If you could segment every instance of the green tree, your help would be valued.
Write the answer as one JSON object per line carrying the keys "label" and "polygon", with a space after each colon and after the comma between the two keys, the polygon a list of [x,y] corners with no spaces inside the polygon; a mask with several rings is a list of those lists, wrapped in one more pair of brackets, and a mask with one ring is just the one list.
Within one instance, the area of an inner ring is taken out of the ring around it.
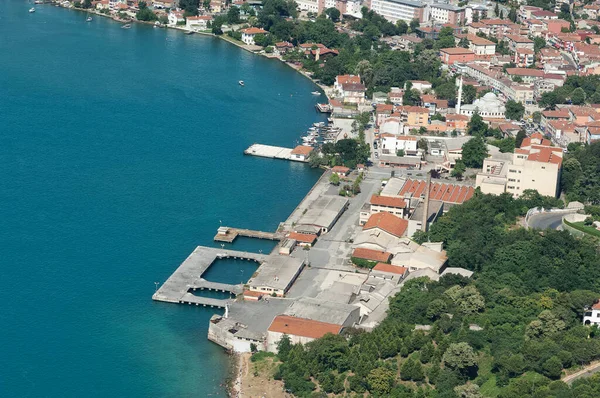
{"label": "green tree", "polygon": [[516,148],[520,148],[521,145],[523,140],[527,137],[526,131],[524,129],[520,129],[517,134],[515,140],[515,146]]}
{"label": "green tree", "polygon": [[279,357],[282,361],[286,361],[290,353],[292,348],[292,344],[290,339],[288,335],[284,334],[281,338],[279,342],[277,344],[278,355]]}
{"label": "green tree", "polygon": [[464,163],[460,158],[459,160],[457,160],[453,169],[452,168],[451,176],[456,178],[461,180],[466,170],[466,167]]}
{"label": "green tree", "polygon": [[562,364],[559,358],[555,356],[552,356],[543,363],[542,367],[542,371],[544,375],[550,378],[555,379],[560,379],[562,372]]}
{"label": "green tree", "polygon": [[138,10],[136,14],[136,19],[140,20],[141,21],[154,21],[158,20],[158,16],[150,9],[147,6],[146,2],[142,1],[141,0],[138,4]]}
{"label": "green tree", "polygon": [[462,150],[462,160],[466,167],[473,168],[481,168],[483,165],[483,161],[488,155],[487,147],[485,142],[483,138],[478,136],[471,139],[463,145]]}
{"label": "green tree", "polygon": [[425,152],[423,153],[428,153],[428,142],[426,138],[420,138],[417,142],[417,147],[418,149],[422,149]]}
{"label": "green tree", "polygon": [[511,7],[508,14],[508,19],[514,23],[516,23],[517,19],[517,12],[515,7]]}
{"label": "green tree", "polygon": [[82,8],[87,9],[91,8],[92,7],[92,3],[91,0],[84,0],[82,3]]}
{"label": "green tree", "polygon": [[459,398],[483,398],[483,396],[480,391],[479,386],[476,384],[466,384],[464,385],[458,386],[454,388],[454,391]]}
{"label": "green tree", "polygon": [[408,31],[409,26],[408,25],[406,22],[400,19],[396,22],[397,31],[398,29],[398,34],[401,35],[406,34]]}
{"label": "green tree", "polygon": [[411,33],[412,32],[414,32],[420,27],[420,23],[418,18],[415,18],[411,20],[409,24]]}
{"label": "green tree", "polygon": [[537,54],[540,50],[546,46],[546,42],[544,38],[540,37],[535,37],[534,40],[534,52]]}
{"label": "green tree", "polygon": [[340,183],[340,178],[338,174],[334,173],[332,173],[329,179],[330,183],[333,185],[338,186]]}
{"label": "green tree", "polygon": [[477,91],[475,87],[472,85],[468,85],[468,84],[463,86],[462,98],[462,102],[465,104],[472,104],[474,100],[475,100],[477,95]]}
{"label": "green tree", "polygon": [[572,92],[570,96],[571,102],[575,105],[580,105],[585,104],[586,100],[586,94],[582,87],[578,87]]}
{"label": "green tree", "polygon": [[477,366],[477,358],[472,348],[468,343],[463,342],[461,343],[456,343],[450,344],[448,348],[444,354],[442,359],[445,366],[446,366],[450,369],[462,372]]}
{"label": "green tree", "polygon": [[435,348],[431,342],[429,342],[422,347],[420,351],[419,358],[421,362],[425,364],[429,363],[432,359],[435,353]]}
{"label": "green tree", "polygon": [[472,116],[470,120],[467,125],[467,134],[478,137],[485,137],[488,130],[488,125],[484,122],[482,117],[476,111]]}
{"label": "green tree", "polygon": [[239,8],[235,6],[231,6],[228,11],[227,14],[227,22],[232,25],[234,24],[238,24],[240,21],[240,10]]}
{"label": "green tree", "polygon": [[521,120],[523,117],[525,110],[524,106],[520,103],[513,100],[508,100],[505,105],[506,111],[505,116],[506,114],[506,118],[513,120]]}
{"label": "green tree", "polygon": [[445,293],[458,307],[461,312],[465,314],[473,314],[484,309],[485,305],[485,300],[474,285],[470,285],[463,287],[456,285],[448,289]]}
{"label": "green tree", "polygon": [[[180,8],[184,10],[185,16],[191,16],[198,15],[199,0],[179,0],[178,4]],[[209,5],[210,3],[211,2],[207,0]],[[206,10],[207,9],[209,8],[205,6]]]}
{"label": "green tree", "polygon": [[395,380],[395,373],[391,370],[384,368],[379,367],[374,369],[370,371],[367,377],[367,381],[369,386],[369,390],[377,394],[383,395],[388,394],[391,390],[394,384]]}
{"label": "green tree", "polygon": [[334,22],[338,22],[340,19],[341,14],[339,10],[337,8],[333,7],[329,8],[324,11],[327,16],[330,19]]}

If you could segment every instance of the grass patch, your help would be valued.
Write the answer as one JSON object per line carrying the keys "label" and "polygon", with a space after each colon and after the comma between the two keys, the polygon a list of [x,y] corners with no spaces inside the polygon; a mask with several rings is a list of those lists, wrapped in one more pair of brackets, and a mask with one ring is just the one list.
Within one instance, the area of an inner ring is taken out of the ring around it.
{"label": "grass patch", "polygon": [[252,362],[256,362],[261,361],[267,358],[272,358],[276,356],[274,353],[270,352],[262,351],[260,351],[253,354],[250,359]]}
{"label": "grass patch", "polygon": [[572,223],[565,220],[564,219],[565,224],[577,230],[582,232],[596,237],[600,237],[600,231],[595,228],[595,227],[586,225],[582,222],[576,222]]}

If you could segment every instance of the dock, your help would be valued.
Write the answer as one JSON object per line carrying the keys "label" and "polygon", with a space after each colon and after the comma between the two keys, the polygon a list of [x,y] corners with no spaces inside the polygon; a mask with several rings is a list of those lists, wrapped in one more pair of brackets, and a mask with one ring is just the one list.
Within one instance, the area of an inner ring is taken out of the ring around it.
{"label": "dock", "polygon": [[267,256],[262,254],[198,246],[178,268],[156,292],[152,297],[152,300],[173,303],[181,303],[200,306],[207,306],[211,307],[224,308],[231,300],[195,296],[191,291],[202,290],[210,290],[228,292],[236,295],[242,293],[243,289],[243,285],[231,285],[207,281],[202,276],[217,259],[230,258],[255,261],[259,263],[263,262]]}
{"label": "dock", "polygon": [[281,147],[259,144],[254,144],[244,151],[244,154],[254,156],[276,159],[288,160],[302,162],[304,163],[308,161],[304,157],[298,158],[292,155],[293,148],[289,148]]}
{"label": "dock", "polygon": [[253,238],[271,240],[282,240],[286,236],[280,232],[268,232],[245,229],[227,227],[221,226],[218,230],[217,234],[215,235],[214,240],[217,241],[231,243],[239,236]]}

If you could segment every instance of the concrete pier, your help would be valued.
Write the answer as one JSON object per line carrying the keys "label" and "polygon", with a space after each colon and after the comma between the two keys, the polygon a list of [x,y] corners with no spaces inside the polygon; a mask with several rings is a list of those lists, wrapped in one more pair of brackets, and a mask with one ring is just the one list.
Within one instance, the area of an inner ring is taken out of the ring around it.
{"label": "concrete pier", "polygon": [[244,151],[244,154],[249,155],[268,158],[277,159],[297,161],[302,162],[306,162],[306,160],[294,158],[292,155],[293,148],[289,148],[281,147],[259,144],[254,144]]}
{"label": "concrete pier", "polygon": [[261,264],[267,256],[262,254],[229,250],[198,246],[158,290],[152,295],[153,300],[174,303],[183,303],[215,307],[223,307],[231,300],[200,297],[193,295],[190,291],[203,289],[230,292],[237,295],[243,291],[243,285],[231,285],[206,281],[202,276],[206,271],[217,259],[230,258],[256,261]]}
{"label": "concrete pier", "polygon": [[246,229],[242,229],[227,227],[220,227],[217,233],[214,238],[215,241],[227,242],[230,243],[234,241],[238,236],[254,238],[260,239],[275,240],[281,240],[286,236],[282,233],[278,232],[266,232]]}

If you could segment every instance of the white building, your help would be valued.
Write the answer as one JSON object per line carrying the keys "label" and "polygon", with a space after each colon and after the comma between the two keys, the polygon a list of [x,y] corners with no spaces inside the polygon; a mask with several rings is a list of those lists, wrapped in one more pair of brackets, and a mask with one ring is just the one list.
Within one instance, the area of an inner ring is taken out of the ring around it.
{"label": "white building", "polygon": [[268,32],[260,28],[252,27],[242,30],[242,40],[245,44],[250,45],[255,45],[254,39],[256,35],[261,34],[267,34]]}
{"label": "white building", "polygon": [[184,19],[183,11],[177,11],[171,10],[168,15],[168,25],[173,26],[178,25],[176,24],[181,23],[185,22],[185,17]]}
{"label": "white building", "polygon": [[600,301],[599,303],[595,303],[592,307],[586,309],[584,313],[583,321],[584,325],[600,325]]}
{"label": "white building", "polygon": [[396,155],[398,151],[403,150],[406,156],[417,156],[417,137],[413,136],[401,135],[397,135],[386,133],[380,134],[381,142],[381,149],[382,153]]}
{"label": "white building", "polygon": [[550,142],[537,133],[524,139],[521,147],[516,149],[510,160],[510,155],[498,154],[506,157],[501,159],[492,157],[484,160],[483,169],[476,177],[476,184],[483,193],[498,194],[509,192],[515,197],[521,196],[525,190],[536,190],[542,195],[556,197],[559,193],[559,185],[563,154],[562,147],[552,147]]}
{"label": "white building", "polygon": [[481,117],[486,118],[505,118],[505,112],[506,110],[504,105],[493,92],[488,92],[481,98],[474,101],[473,104],[460,106],[460,114],[468,116],[472,116],[474,113],[478,112]]}
{"label": "white building", "polygon": [[392,23],[396,23],[396,21],[401,20],[408,22],[416,18],[422,20],[424,12],[425,6],[422,2],[409,0],[371,0],[370,9],[381,15]]}
{"label": "white building", "polygon": [[320,12],[320,0],[297,0],[296,2],[299,10],[301,11],[305,11],[309,12],[318,13]]}

